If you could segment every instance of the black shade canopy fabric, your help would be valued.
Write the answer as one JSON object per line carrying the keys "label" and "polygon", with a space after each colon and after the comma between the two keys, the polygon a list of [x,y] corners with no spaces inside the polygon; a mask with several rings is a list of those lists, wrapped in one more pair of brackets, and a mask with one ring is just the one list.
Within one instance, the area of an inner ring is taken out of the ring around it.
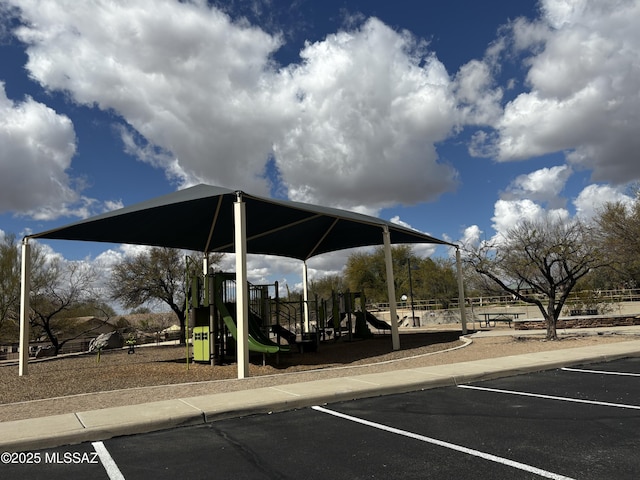
{"label": "black shade canopy fabric", "polygon": [[202,252],[234,252],[234,223],[233,204],[240,195],[246,206],[247,253],[276,255],[305,260],[323,253],[355,247],[383,244],[382,229],[388,226],[391,244],[404,244],[425,243],[451,245],[447,242],[378,218],[342,210],[289,201],[266,198],[224,188],[202,184],[51,230],[28,236],[34,238],[105,242],[170,247]]}

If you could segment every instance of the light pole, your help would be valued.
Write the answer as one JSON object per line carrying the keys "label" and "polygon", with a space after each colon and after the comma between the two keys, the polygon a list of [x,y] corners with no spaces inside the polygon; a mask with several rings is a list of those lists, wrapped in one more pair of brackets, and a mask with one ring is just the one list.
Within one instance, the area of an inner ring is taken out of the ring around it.
{"label": "light pole", "polygon": [[416,325],[415,319],[414,304],[413,291],[412,287],[411,264],[410,256],[408,259],[409,286],[410,288],[410,297],[411,307],[412,319],[412,323],[415,328]]}

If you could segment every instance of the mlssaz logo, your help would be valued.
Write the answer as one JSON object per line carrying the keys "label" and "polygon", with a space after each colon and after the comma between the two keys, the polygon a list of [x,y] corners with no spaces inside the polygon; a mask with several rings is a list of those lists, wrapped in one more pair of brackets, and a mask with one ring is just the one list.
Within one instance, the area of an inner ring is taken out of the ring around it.
{"label": "mlssaz logo", "polygon": [[52,464],[96,464],[100,463],[98,455],[96,452],[47,452],[45,455],[45,463]]}

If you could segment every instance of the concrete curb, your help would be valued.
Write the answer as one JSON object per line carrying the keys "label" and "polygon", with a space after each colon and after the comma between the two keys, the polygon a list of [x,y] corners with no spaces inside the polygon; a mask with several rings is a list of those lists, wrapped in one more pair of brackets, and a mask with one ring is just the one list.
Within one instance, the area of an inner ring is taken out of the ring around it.
{"label": "concrete curb", "polygon": [[585,347],[559,350],[434,366],[328,379],[249,390],[199,396],[39,418],[0,423],[0,447],[5,451],[20,451],[49,448],[91,441],[104,440],[118,436],[138,434],[186,426],[200,425],[223,419],[303,408],[314,405],[442,387],[529,373],[580,364],[601,362],[640,355],[640,340]]}

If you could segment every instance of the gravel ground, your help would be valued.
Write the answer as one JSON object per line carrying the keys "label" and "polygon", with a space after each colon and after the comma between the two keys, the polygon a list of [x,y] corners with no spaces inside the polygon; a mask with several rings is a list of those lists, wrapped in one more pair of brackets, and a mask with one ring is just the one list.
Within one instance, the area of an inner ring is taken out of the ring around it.
{"label": "gravel ground", "polygon": [[458,338],[459,332],[406,333],[401,335],[401,351],[390,351],[390,336],[350,342],[341,341],[322,344],[318,352],[281,354],[278,363],[275,357],[267,357],[266,365],[262,364],[262,356],[251,356],[250,378],[237,380],[236,364],[212,365],[186,362],[186,348],[177,346],[139,347],[131,356],[124,350],[103,352],[98,362],[95,354],[63,357],[29,364],[29,376],[19,377],[15,366],[0,366],[0,422],[199,395],[249,389],[328,378],[444,364],[542,351],[580,347],[609,342],[632,340],[639,337],[624,335],[598,335],[570,334],[555,342],[544,341],[542,337],[509,335],[496,337],[476,338],[468,346]]}

